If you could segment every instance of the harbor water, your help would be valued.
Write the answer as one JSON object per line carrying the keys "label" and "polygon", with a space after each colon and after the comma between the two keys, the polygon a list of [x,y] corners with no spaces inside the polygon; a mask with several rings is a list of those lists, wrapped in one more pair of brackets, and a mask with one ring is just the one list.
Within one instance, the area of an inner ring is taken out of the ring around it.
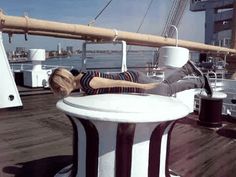
{"label": "harbor water", "polygon": [[[122,60],[122,56],[120,52],[117,52],[113,53],[92,53],[87,55],[86,63],[86,67],[87,69],[91,69],[98,70],[106,72],[107,71],[120,71]],[[69,57],[54,58],[46,59],[47,60],[42,62],[42,66],[48,68],[64,67],[70,69],[74,68],[80,70],[82,66],[82,59],[81,55],[73,55]],[[127,57],[127,65],[128,69],[141,68],[139,69],[144,68],[147,64],[153,61],[154,52],[152,51],[142,51],[140,52],[128,52]],[[31,61],[27,61],[29,62],[17,63],[11,63],[11,66],[12,70],[24,70],[31,69],[32,65]]]}

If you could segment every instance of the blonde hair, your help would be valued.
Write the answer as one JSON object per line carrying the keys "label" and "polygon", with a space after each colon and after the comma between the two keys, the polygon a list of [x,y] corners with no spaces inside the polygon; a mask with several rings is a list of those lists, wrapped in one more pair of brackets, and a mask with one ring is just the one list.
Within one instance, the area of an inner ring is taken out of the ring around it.
{"label": "blonde hair", "polygon": [[67,70],[63,68],[58,68],[53,71],[48,80],[49,86],[53,92],[57,95],[62,96],[68,96],[74,88],[73,83],[74,85],[74,76]]}

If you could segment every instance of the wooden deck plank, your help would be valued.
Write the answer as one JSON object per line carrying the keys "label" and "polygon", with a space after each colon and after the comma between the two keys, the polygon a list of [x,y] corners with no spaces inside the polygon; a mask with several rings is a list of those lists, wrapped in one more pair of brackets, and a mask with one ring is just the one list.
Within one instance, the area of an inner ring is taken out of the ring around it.
{"label": "wooden deck plank", "polygon": [[[236,143],[235,139],[224,137],[226,136],[219,135],[218,131],[199,126],[197,126],[196,122],[197,116],[191,116],[196,118],[189,124],[185,124],[188,121],[177,124],[173,131],[172,136],[173,140],[171,144],[170,167],[176,170],[180,174],[184,176],[191,177],[203,176],[210,177],[235,177],[236,168],[235,170],[236,163],[234,159],[236,159]],[[222,129],[227,129],[228,127],[226,126]]]}
{"label": "wooden deck plank", "polygon": [[[21,96],[24,105],[22,109],[18,109],[0,110],[0,177],[6,177],[10,176],[19,177],[51,177],[60,169],[66,165],[71,163],[72,147],[72,128],[69,120],[63,113],[56,109],[56,103],[58,99],[51,94]],[[172,134],[170,154],[169,167],[177,173],[184,177],[235,177],[236,171],[236,125],[225,121],[225,125],[222,129],[216,130],[210,129],[203,127],[197,125],[197,115],[192,115],[177,122],[173,130]]]}
{"label": "wooden deck plank", "polygon": [[[41,95],[31,95],[22,97],[22,101],[24,105],[22,109],[6,109],[0,110],[0,166],[1,170],[0,175],[1,177],[10,176],[20,176],[25,177],[30,176],[53,176],[52,174],[59,170],[65,165],[71,163],[72,147],[72,130],[71,125],[67,117],[61,112],[56,109],[56,103],[57,99],[51,94],[45,94]],[[41,167],[43,169],[38,169],[39,163],[40,161],[49,167],[51,167],[51,169]],[[23,171],[26,166],[28,171],[29,170],[31,174]],[[55,160],[51,161],[51,159],[57,159],[61,162],[55,162]],[[55,169],[53,173],[49,171],[53,169]],[[32,171],[34,168],[39,170]],[[28,163],[31,169],[28,169]],[[37,164],[37,166],[31,165],[32,164]],[[19,164],[21,164],[19,168]]]}

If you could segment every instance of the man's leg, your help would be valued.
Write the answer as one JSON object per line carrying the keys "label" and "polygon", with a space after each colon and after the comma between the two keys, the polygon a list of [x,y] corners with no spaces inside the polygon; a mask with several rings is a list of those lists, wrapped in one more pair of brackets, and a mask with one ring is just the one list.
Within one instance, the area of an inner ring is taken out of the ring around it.
{"label": "man's leg", "polygon": [[200,78],[192,79],[180,80],[180,81],[169,84],[168,83],[162,82],[155,88],[147,91],[147,93],[154,94],[156,94],[166,96],[171,96],[176,93],[186,90],[196,88],[203,88],[204,86],[204,78],[202,77],[198,77]]}
{"label": "man's leg", "polygon": [[[163,80],[168,84],[170,84],[178,81],[182,79],[188,75],[194,74],[196,76],[203,76],[202,72],[189,60],[184,66],[180,68],[168,67],[165,70],[165,74],[166,78]],[[146,76],[144,73],[138,71],[139,75],[138,82],[141,83],[148,83],[157,82],[157,80],[151,78]]]}
{"label": "man's leg", "polygon": [[184,68],[172,68],[171,70],[166,77],[163,82],[168,83],[166,84],[171,84],[180,80],[181,80],[188,75],[188,74]]}
{"label": "man's leg", "polygon": [[145,74],[143,72],[137,71],[138,73],[138,83],[147,84],[147,83],[151,83],[160,82],[160,81],[154,79],[150,77],[149,77]]}
{"label": "man's leg", "polygon": [[171,72],[169,72],[170,74],[169,73],[165,79],[165,82],[169,84],[176,82],[182,79],[186,76],[189,75],[193,75],[198,77],[202,77],[203,75],[203,74],[200,69],[197,68],[191,60],[189,60],[183,67],[179,68],[168,68],[174,70]]}
{"label": "man's leg", "polygon": [[205,82],[204,83],[204,79],[203,77],[199,77],[197,78],[191,79],[181,80],[177,82],[170,84],[170,89],[172,94],[175,94],[182,91],[196,88],[204,88]]}

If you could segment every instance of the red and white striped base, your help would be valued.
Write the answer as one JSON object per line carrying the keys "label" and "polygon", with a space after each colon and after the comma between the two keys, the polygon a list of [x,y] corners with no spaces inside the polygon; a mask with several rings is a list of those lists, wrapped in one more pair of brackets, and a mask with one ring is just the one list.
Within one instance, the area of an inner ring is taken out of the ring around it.
{"label": "red and white striped base", "polygon": [[124,177],[165,177],[176,176],[170,174],[168,166],[168,158],[169,150],[170,134],[175,121],[171,121],[160,123],[117,123],[111,122],[91,121],[69,116],[74,129],[74,145],[73,150],[74,154],[73,166],[70,166],[60,171],[55,177],[69,177],[70,175],[78,177],[105,177],[109,176]]}
{"label": "red and white striped base", "polygon": [[68,116],[72,123],[74,135],[73,156],[73,166],[65,169],[59,172],[55,177],[67,177],[71,176],[80,177],[171,177],[168,165],[168,160],[170,139],[170,135],[176,120],[186,116],[189,112],[189,108],[181,102],[174,98],[155,95],[123,94],[102,94],[98,95],[81,97],[68,97],[58,101],[57,106],[60,110],[64,111]]}

